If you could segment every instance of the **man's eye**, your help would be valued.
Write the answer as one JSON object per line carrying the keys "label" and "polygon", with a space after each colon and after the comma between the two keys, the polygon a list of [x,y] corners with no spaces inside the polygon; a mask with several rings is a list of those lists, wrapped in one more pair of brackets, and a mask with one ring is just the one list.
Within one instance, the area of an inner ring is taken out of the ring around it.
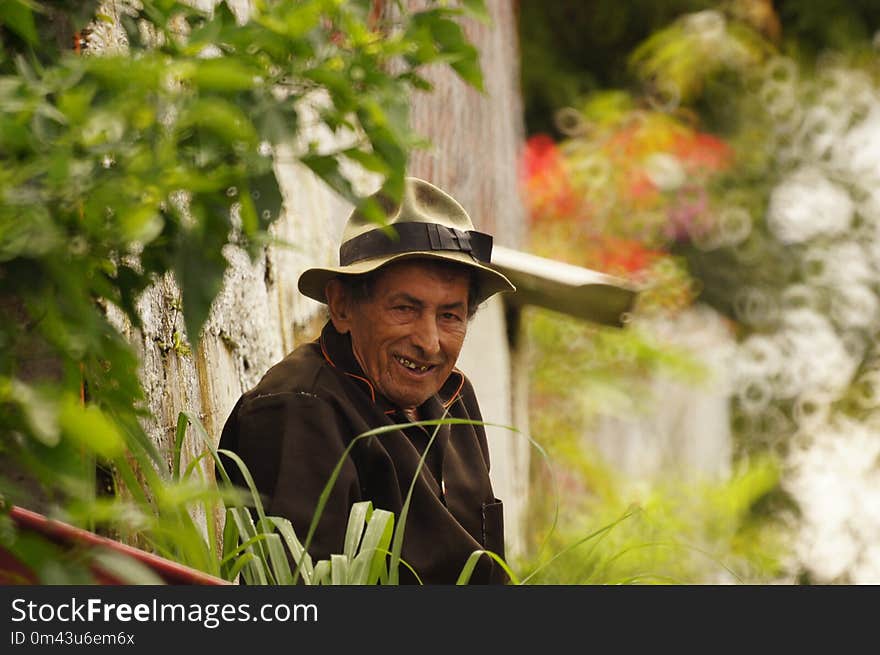
{"label": "man's eye", "polygon": [[457,314],[449,312],[447,312],[442,314],[442,318],[446,320],[456,321],[460,321],[462,319]]}
{"label": "man's eye", "polygon": [[396,311],[406,313],[414,311],[414,307],[413,306],[403,305],[399,305],[392,308]]}

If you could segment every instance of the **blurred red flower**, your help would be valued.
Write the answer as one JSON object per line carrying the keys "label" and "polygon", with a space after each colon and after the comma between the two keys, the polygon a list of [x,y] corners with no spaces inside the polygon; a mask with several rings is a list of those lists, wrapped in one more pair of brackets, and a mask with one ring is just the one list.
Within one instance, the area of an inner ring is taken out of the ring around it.
{"label": "blurred red flower", "polygon": [[557,145],[549,135],[539,134],[527,139],[522,159],[522,176],[525,199],[532,220],[573,218],[577,213],[580,203],[570,181],[563,158]]}
{"label": "blurred red flower", "polygon": [[624,275],[637,273],[643,271],[659,258],[665,256],[666,252],[649,249],[641,242],[636,240],[617,238],[608,236],[601,239],[601,244],[599,268],[608,273]]}
{"label": "blurred red flower", "polygon": [[681,132],[676,137],[673,143],[673,154],[678,157],[689,172],[715,172],[727,169],[732,162],[734,155],[733,149],[724,141],[710,134],[697,132]]}

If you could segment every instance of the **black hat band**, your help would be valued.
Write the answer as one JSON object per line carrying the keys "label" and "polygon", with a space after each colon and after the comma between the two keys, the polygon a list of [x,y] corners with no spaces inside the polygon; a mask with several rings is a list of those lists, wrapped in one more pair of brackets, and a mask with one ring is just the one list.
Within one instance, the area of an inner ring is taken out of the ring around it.
{"label": "black hat band", "polygon": [[473,258],[486,264],[490,263],[493,240],[491,235],[475,231],[464,231],[434,223],[416,222],[400,222],[390,226],[396,233],[397,239],[382,228],[377,228],[344,242],[340,248],[340,266],[346,266],[365,259],[424,251],[454,251],[470,253]]}

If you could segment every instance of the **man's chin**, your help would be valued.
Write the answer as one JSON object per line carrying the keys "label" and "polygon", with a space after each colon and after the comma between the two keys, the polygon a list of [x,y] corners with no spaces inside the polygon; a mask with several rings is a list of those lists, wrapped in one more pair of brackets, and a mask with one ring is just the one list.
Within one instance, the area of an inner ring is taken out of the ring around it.
{"label": "man's chin", "polygon": [[428,399],[426,398],[422,399],[402,399],[398,401],[392,401],[397,406],[404,410],[412,410],[418,407]]}
{"label": "man's chin", "polygon": [[397,406],[405,410],[409,409],[413,409],[421,405],[434,394],[432,392],[427,394],[396,394],[392,397],[387,397],[391,402]]}

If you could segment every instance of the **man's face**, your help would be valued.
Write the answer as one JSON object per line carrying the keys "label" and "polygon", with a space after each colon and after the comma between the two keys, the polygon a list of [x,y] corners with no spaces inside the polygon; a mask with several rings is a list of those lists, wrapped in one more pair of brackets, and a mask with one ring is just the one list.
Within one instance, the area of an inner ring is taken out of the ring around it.
{"label": "man's face", "polygon": [[350,333],[355,356],[377,391],[402,409],[413,409],[437,392],[451,373],[463,344],[467,329],[469,276],[465,271],[439,269],[420,261],[403,261],[385,267],[375,281],[371,298],[359,302],[344,298],[344,317],[334,316],[334,324],[338,331]]}

